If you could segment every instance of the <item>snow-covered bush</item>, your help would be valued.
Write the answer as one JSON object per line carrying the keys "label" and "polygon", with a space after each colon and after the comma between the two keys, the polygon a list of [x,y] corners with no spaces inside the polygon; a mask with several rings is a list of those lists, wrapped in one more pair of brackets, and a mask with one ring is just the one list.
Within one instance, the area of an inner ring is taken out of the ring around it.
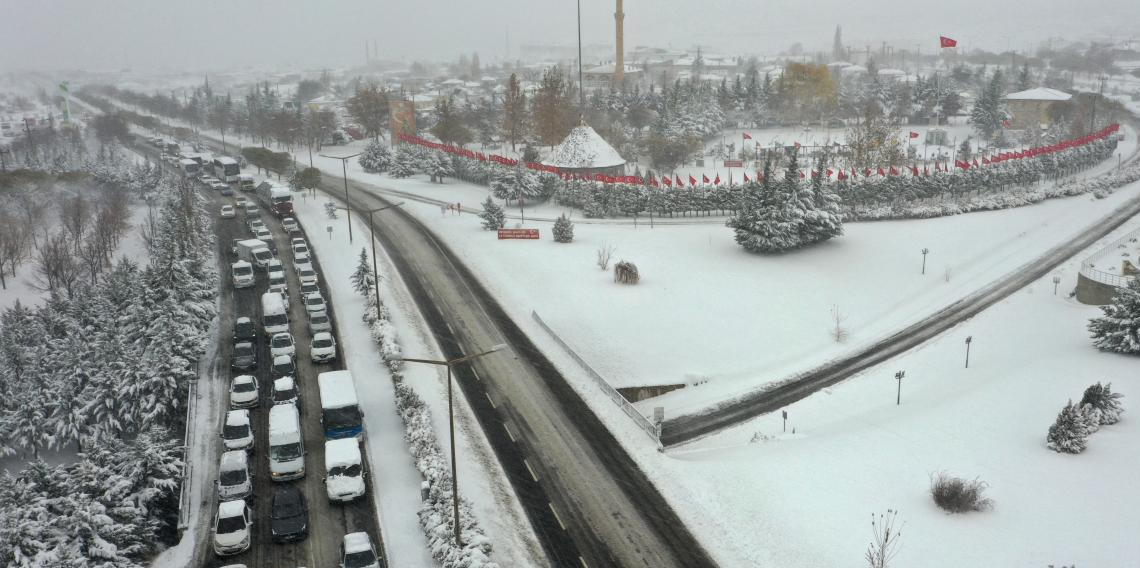
{"label": "snow-covered bush", "polygon": [[1088,416],[1081,411],[1081,407],[1073,404],[1071,399],[1058,415],[1054,423],[1050,427],[1046,438],[1047,446],[1056,452],[1077,454],[1085,450],[1087,443],[1087,439],[1091,432],[1088,422]]}
{"label": "snow-covered bush", "polygon": [[365,171],[371,173],[381,173],[387,171],[392,164],[393,158],[390,148],[385,144],[377,140],[373,140],[365,149],[358,159],[358,162]]}
{"label": "snow-covered bush", "polygon": [[795,156],[791,157],[789,171],[781,182],[751,182],[747,184],[737,212],[725,225],[734,230],[736,242],[751,253],[781,253],[827,240],[842,234],[842,218],[839,207],[839,197],[817,176],[806,184],[798,178]]}
{"label": "snow-covered bush", "polygon": [[983,496],[988,484],[978,479],[968,480],[952,476],[943,471],[932,476],[930,490],[931,496],[938,507],[950,513],[959,513],[989,510],[993,505],[993,500]]}
{"label": "snow-covered bush", "polygon": [[428,159],[428,166],[427,171],[433,181],[439,183],[443,183],[444,178],[455,175],[452,166],[452,161],[449,156],[441,154],[436,154]]}
{"label": "snow-covered bush", "polygon": [[639,283],[640,277],[637,266],[631,262],[622,260],[615,264],[614,269],[614,281],[618,283],[631,285]]}
{"label": "snow-covered bush", "polygon": [[1111,383],[1103,384],[1099,382],[1089,386],[1084,392],[1080,404],[1083,408],[1087,405],[1099,411],[1099,425],[1109,425],[1117,423],[1124,410],[1120,400],[1124,396],[1120,393],[1112,392]]}
{"label": "snow-covered bush", "polygon": [[564,213],[554,223],[552,231],[554,240],[559,243],[568,243],[572,241],[574,236],[574,225]]}
{"label": "snow-covered bush", "polygon": [[405,143],[398,146],[389,169],[389,174],[394,178],[406,178],[415,174],[419,168],[419,159],[414,146]]}
{"label": "snow-covered bush", "polygon": [[506,219],[504,210],[489,197],[482,203],[483,210],[478,214],[482,221],[482,227],[486,230],[495,230],[503,228]]}

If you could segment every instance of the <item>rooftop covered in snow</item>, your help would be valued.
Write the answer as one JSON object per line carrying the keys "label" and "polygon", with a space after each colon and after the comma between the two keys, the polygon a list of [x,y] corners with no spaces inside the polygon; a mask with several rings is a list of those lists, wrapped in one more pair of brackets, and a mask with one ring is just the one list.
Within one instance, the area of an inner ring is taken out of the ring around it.
{"label": "rooftop covered in snow", "polygon": [[573,169],[577,170],[609,168],[624,165],[625,161],[620,154],[589,126],[583,123],[572,130],[562,142],[542,164],[565,169]]}
{"label": "rooftop covered in snow", "polygon": [[1067,101],[1071,99],[1071,95],[1065,92],[1058,90],[1049,88],[1039,87],[1009,94],[1004,98],[1007,100],[1047,101]]}

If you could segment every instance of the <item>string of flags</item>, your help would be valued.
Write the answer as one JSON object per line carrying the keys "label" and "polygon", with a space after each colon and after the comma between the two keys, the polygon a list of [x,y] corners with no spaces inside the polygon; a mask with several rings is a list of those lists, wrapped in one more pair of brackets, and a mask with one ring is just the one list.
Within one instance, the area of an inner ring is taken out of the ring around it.
{"label": "string of flags", "polygon": [[[1104,139],[1120,130],[1120,124],[1112,124],[1098,132],[1054,144],[1015,151],[1002,152],[969,160],[954,160],[953,166],[935,160],[934,173],[950,173],[954,167],[963,171],[1015,160],[1038,157],[1086,145]],[[686,184],[680,175],[643,178],[639,176],[613,176],[600,173],[590,175],[566,171],[553,166],[532,162],[522,162],[527,169],[554,174],[566,180],[594,181],[609,184],[649,185],[654,187],[685,188]],[[398,140],[470,159],[496,163],[511,167],[518,167],[519,160],[493,154],[488,155],[460,147],[434,142],[408,134],[398,134]],[[828,168],[825,173],[828,180],[834,176],[840,181],[877,175],[883,177],[900,175],[903,171],[892,165],[888,168],[866,168],[860,172],[853,168],[835,170]],[[703,185],[720,186],[723,182],[718,172],[713,180],[703,173],[700,180],[691,175],[687,176],[687,187],[693,188]],[[914,176],[930,176],[930,167],[924,164],[920,171],[917,165],[904,166]],[[743,182],[748,183],[754,181],[744,171]],[[798,174],[801,179],[806,179],[807,175],[801,169]],[[820,176],[813,169],[810,174],[813,179]],[[763,181],[763,176],[757,173],[755,181]],[[743,133],[744,139],[753,139],[748,133]],[[911,138],[917,137],[917,133],[909,132]]]}

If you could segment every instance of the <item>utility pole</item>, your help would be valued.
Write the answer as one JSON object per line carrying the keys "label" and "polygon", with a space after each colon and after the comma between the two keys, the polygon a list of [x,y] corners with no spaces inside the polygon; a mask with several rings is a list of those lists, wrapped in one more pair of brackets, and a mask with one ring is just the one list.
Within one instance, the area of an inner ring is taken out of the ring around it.
{"label": "utility pole", "polygon": [[580,6],[581,0],[577,0],[578,49],[578,59],[580,102],[580,120],[584,117],[585,99],[584,90],[582,52],[581,29],[581,11]]}
{"label": "utility pole", "polygon": [[379,291],[379,285],[376,256],[376,244],[373,220],[373,213],[400,206],[404,204],[404,202],[369,210],[369,224],[372,255],[372,261],[377,318],[379,317],[381,305]]}
{"label": "utility pole", "polygon": [[[347,160],[360,155],[362,153],[358,153],[343,157],[329,156],[321,154],[320,156],[328,158],[337,159],[342,161],[342,170],[344,182],[345,196],[345,205],[349,206],[349,197],[347,179],[346,164]],[[348,225],[348,229],[350,244],[353,243],[351,221],[351,210],[347,209],[346,217]]]}
{"label": "utility pole", "polygon": [[928,253],[930,252],[929,249],[924,247],[920,252],[922,253],[923,257],[921,274],[924,275],[925,273],[926,258]]}

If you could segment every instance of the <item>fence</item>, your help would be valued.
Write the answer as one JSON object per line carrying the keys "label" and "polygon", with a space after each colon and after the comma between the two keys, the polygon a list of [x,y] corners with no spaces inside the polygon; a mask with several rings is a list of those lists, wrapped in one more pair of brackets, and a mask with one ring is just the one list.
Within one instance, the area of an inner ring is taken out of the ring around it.
{"label": "fence", "polygon": [[659,426],[644,416],[615,389],[580,356],[553,331],[540,317],[536,311],[532,311],[532,318],[581,366],[586,370],[588,374],[608,397],[632,420],[634,424],[650,436],[659,449],[661,449],[660,434]]}
{"label": "fence", "polygon": [[[183,466],[179,502],[178,524],[177,528],[180,534],[189,526],[189,516],[193,467],[189,462],[189,457],[190,430],[196,410],[197,388],[197,378],[188,382],[187,409],[183,448]],[[194,377],[199,377],[201,358],[195,362],[196,373]]]}
{"label": "fence", "polygon": [[1136,229],[1107,245],[1081,262],[1080,274],[1093,281],[1116,287],[1125,287],[1135,277],[1110,273],[1097,269],[1095,262],[1107,257],[1123,246],[1136,241],[1140,238],[1140,229]]}

